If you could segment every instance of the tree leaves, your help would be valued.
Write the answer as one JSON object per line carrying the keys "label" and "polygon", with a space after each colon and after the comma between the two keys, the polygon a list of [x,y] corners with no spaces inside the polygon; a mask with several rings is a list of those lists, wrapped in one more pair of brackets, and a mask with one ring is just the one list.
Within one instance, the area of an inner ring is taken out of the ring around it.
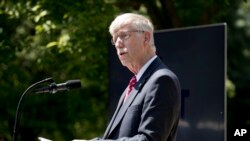
{"label": "tree leaves", "polygon": [[[150,17],[155,25],[156,29],[162,29],[222,22],[227,22],[229,26],[229,49],[228,72],[230,80],[228,80],[229,95],[231,100],[240,93],[234,93],[238,88],[248,89],[249,81],[248,77],[249,68],[247,64],[249,60],[249,56],[248,35],[248,27],[240,28],[234,28],[234,22],[239,15],[234,14],[242,0],[230,0],[218,1],[212,0],[202,1],[198,0],[190,1],[181,0],[177,1],[162,0],[152,1],[136,1],[128,0],[124,1],[110,0],[101,1],[87,0],[82,1],[62,0],[58,1],[54,0],[5,0],[0,3],[0,86],[1,93],[0,96],[0,133],[10,140],[11,138],[15,112],[17,103],[21,94],[27,87],[33,83],[48,77],[52,77],[58,83],[71,79],[80,78],[83,84],[83,89],[52,95],[29,95],[25,101],[22,121],[20,126],[25,131],[20,134],[23,140],[32,140],[30,137],[44,136],[56,140],[70,140],[73,138],[91,138],[102,134],[106,125],[106,114],[108,98],[108,43],[110,40],[110,36],[108,32],[108,27],[115,15],[125,12],[136,12],[141,13]],[[247,15],[240,15],[240,17],[246,21]]]}

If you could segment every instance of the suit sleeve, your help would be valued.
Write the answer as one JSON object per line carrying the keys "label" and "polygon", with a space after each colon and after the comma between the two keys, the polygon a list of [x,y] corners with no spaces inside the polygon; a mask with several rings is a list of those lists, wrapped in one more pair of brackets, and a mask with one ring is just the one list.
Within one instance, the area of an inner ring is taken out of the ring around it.
{"label": "suit sleeve", "polygon": [[147,136],[148,140],[162,141],[166,141],[168,139],[175,140],[176,130],[176,129],[178,125],[180,109],[180,89],[178,83],[173,77],[167,76],[162,76],[160,77],[154,81],[148,90],[145,97],[143,110],[141,118],[141,122],[139,128],[138,133]]}

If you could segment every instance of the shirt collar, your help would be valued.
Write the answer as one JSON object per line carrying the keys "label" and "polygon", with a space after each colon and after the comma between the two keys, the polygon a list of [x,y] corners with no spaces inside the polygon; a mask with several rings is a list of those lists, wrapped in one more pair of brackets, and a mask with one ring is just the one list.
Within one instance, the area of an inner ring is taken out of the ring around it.
{"label": "shirt collar", "polygon": [[148,62],[147,60],[147,64],[146,62],[141,69],[139,71],[136,76],[137,82],[138,82],[141,77],[146,70],[153,61],[154,60],[157,58],[157,55],[153,56]]}

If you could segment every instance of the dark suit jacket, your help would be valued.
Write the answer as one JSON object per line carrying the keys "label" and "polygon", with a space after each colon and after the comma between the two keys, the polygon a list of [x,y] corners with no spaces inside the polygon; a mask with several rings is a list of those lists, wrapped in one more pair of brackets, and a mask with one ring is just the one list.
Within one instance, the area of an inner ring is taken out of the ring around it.
{"label": "dark suit jacket", "polygon": [[136,84],[134,89],[131,92],[129,97],[125,103],[123,103],[125,92],[122,95],[120,99],[116,110],[104,134],[103,138],[98,140],[119,140],[156,141],[175,141],[180,111],[180,87],[178,79],[175,74],[168,69],[162,62],[159,58],[156,58],[150,65]]}

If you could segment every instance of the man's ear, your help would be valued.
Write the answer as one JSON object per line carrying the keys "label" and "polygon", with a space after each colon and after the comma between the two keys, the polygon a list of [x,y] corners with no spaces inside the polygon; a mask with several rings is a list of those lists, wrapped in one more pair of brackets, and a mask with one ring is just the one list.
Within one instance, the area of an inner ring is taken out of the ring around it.
{"label": "man's ear", "polygon": [[145,44],[149,44],[150,42],[151,37],[150,32],[145,31],[144,34],[145,35],[144,38],[144,42]]}

